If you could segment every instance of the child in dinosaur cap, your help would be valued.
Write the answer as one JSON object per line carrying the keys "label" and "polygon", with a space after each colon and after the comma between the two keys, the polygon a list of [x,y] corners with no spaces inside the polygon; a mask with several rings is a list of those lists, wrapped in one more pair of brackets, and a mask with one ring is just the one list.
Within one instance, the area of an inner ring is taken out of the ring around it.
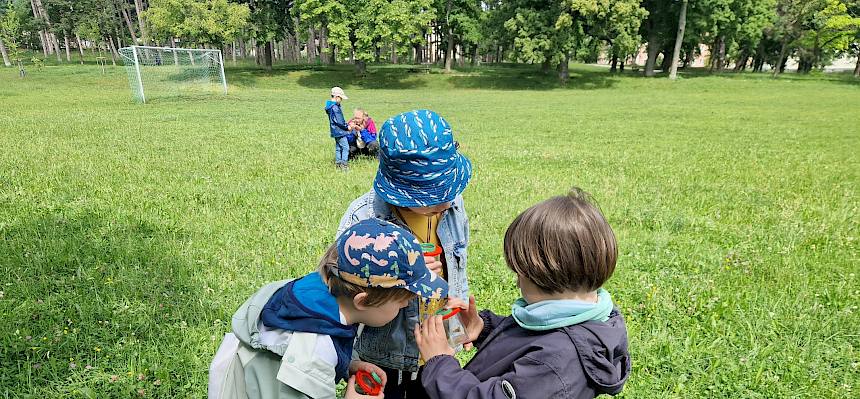
{"label": "child in dinosaur cap", "polygon": [[210,369],[209,398],[335,398],[335,383],[348,379],[346,398],[371,398],[356,392],[354,375],[359,369],[375,373],[385,385],[386,374],[378,367],[352,358],[353,344],[359,324],[375,327],[385,326],[417,295],[429,298],[443,298],[448,296],[448,285],[426,267],[419,242],[408,230],[379,219],[368,219],[352,226],[341,234],[334,245],[328,248],[317,270],[299,278],[272,283],[262,288],[239,308],[232,320],[233,333],[226,336]]}

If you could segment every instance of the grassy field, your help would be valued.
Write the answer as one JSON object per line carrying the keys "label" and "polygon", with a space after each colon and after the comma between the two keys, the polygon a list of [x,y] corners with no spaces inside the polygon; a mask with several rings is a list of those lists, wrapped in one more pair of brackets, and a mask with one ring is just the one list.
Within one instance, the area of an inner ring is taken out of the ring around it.
{"label": "grassy field", "polygon": [[248,295],[266,282],[306,273],[314,267],[349,202],[368,190],[377,165],[369,160],[354,161],[348,174],[336,172],[323,107],[330,85],[343,85],[350,97],[345,107],[362,106],[377,120],[412,108],[432,108],[450,120],[462,149],[475,163],[475,175],[464,196],[471,220],[470,281],[480,306],[507,314],[518,292],[502,257],[501,240],[508,223],[524,208],[576,185],[594,194],[617,233],[620,251],[619,267],[607,287],[627,318],[634,369],[622,398],[690,398],[857,397],[860,393],[860,215],[860,83],[838,76],[771,78],[751,75],[708,76],[689,73],[676,82],[610,74],[603,68],[577,66],[567,88],[526,68],[489,68],[446,75],[415,75],[396,68],[372,68],[367,78],[354,78],[348,67],[331,70],[283,68],[267,74],[250,68],[228,68],[229,96],[151,97],[149,105],[132,104],[124,69],[89,66],[46,67],[19,80],[11,68],[0,72],[0,397],[204,397],[207,368],[234,311]]}

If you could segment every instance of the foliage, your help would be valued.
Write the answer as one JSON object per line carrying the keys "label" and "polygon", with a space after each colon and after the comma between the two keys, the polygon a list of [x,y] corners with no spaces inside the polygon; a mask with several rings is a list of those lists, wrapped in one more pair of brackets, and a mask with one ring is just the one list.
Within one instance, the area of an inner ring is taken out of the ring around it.
{"label": "foliage", "polygon": [[21,36],[21,23],[19,15],[11,0],[7,0],[6,8],[0,12],[0,38],[6,46],[7,52],[12,61],[16,63],[19,69],[19,76],[24,78],[25,72],[22,61],[23,54],[20,48],[19,43]]}
{"label": "foliage", "polygon": [[240,31],[246,26],[250,15],[250,11],[247,5],[231,3],[226,0],[151,0],[149,9],[144,12],[144,17],[152,27],[153,35],[157,38],[166,39],[170,37],[181,38],[197,44],[209,44],[220,45],[235,38]]}

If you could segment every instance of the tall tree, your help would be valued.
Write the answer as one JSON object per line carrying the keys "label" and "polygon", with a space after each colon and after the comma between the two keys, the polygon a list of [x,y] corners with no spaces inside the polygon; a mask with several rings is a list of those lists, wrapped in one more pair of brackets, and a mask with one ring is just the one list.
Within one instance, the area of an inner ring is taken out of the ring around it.
{"label": "tall tree", "polygon": [[773,76],[777,76],[782,72],[790,49],[790,45],[801,36],[805,28],[810,25],[817,12],[825,8],[826,0],[779,0],[777,4],[777,20],[773,31],[775,36],[779,39],[780,46],[779,55],[774,66]]}
{"label": "tall tree", "polygon": [[676,24],[678,20],[675,1],[657,0],[644,0],[642,4],[648,12],[648,16],[641,29],[643,36],[647,41],[647,58],[644,73],[645,76],[654,76],[657,58],[666,47],[666,44],[676,37]]}
{"label": "tall tree", "polygon": [[679,17],[678,28],[670,69],[669,79],[674,80],[676,79],[680,52],[683,42],[684,33],[686,25],[686,15],[688,0],[683,0]]}
{"label": "tall tree", "polygon": [[280,40],[290,33],[296,35],[296,27],[292,20],[295,7],[293,0],[244,0],[250,11],[249,25],[245,32],[257,43],[264,43],[262,60],[266,70],[271,70],[274,57],[272,42]]}
{"label": "tall tree", "polygon": [[21,24],[21,20],[19,15],[13,4],[12,0],[7,0],[5,11],[0,17],[0,42],[5,42],[8,46],[8,55],[17,65],[19,69],[19,75],[22,79],[25,75],[25,71],[22,61],[22,53],[18,44],[22,34]]}

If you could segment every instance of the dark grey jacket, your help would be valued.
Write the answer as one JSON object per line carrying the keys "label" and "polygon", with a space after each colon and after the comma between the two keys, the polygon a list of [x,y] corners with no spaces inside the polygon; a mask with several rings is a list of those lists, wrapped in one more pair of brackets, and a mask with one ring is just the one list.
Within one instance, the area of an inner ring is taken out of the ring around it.
{"label": "dark grey jacket", "polygon": [[489,311],[480,312],[486,326],[475,343],[480,349],[464,370],[453,356],[439,355],[427,361],[421,377],[422,383],[429,396],[434,399],[479,398],[515,398],[524,399],[593,398],[601,394],[615,395],[621,391],[631,369],[627,343],[627,333],[623,316],[614,308],[606,322],[591,321],[568,327],[545,331],[532,331],[521,328],[511,317],[501,317]]}

